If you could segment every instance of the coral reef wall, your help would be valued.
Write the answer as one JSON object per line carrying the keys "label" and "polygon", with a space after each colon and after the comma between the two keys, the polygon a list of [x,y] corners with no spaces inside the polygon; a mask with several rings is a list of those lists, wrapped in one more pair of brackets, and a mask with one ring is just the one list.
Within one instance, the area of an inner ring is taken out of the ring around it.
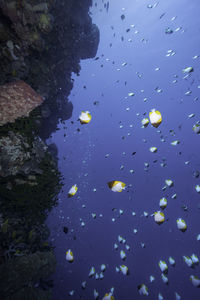
{"label": "coral reef wall", "polygon": [[49,231],[44,222],[48,213],[57,203],[57,197],[62,185],[62,177],[57,168],[56,154],[57,150],[55,144],[48,149],[44,141],[56,130],[58,120],[65,120],[71,117],[73,106],[68,97],[73,86],[72,72],[79,75],[81,59],[91,58],[96,55],[99,39],[99,30],[92,22],[88,11],[93,0],[0,0],[0,109],[0,249],[0,294],[2,299],[23,300],[28,294],[28,299],[51,299],[51,292],[52,282],[47,279],[54,272],[56,263],[52,247],[48,242]]}
{"label": "coral reef wall", "polygon": [[[80,68],[80,59],[90,58],[95,57],[99,41],[99,31],[96,25],[92,23],[91,17],[89,15],[89,7],[92,3],[92,0],[54,1],[28,0],[24,1],[4,0],[0,0],[0,67],[1,71],[0,78],[0,85],[18,79],[23,80],[33,88],[46,100],[42,106],[43,118],[41,128],[46,128],[46,132],[41,132],[46,139],[51,132],[55,130],[58,119],[58,114],[62,121],[71,117],[73,106],[67,99],[73,86],[73,82],[71,79],[71,72],[79,74]],[[44,125],[48,122],[48,126]]]}

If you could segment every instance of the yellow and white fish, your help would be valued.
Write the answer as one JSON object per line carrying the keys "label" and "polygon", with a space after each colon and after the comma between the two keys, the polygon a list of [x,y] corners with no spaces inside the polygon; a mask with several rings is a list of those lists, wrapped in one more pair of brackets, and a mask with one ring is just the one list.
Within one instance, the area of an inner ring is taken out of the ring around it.
{"label": "yellow and white fish", "polygon": [[193,260],[188,256],[183,256],[183,258],[184,262],[188,265],[186,266],[192,267],[193,265]]}
{"label": "yellow and white fish", "polygon": [[163,210],[167,205],[167,199],[164,197],[160,199],[159,205]]}
{"label": "yellow and white fish", "polygon": [[199,194],[200,192],[200,185],[196,185],[195,188],[195,189]]}
{"label": "yellow and white fish", "polygon": [[112,293],[106,293],[102,299],[103,300],[115,300],[114,295],[113,297]]}
{"label": "yellow and white fish", "polygon": [[142,126],[143,127],[147,127],[149,123],[149,119],[148,118],[144,118],[144,120],[143,118],[141,122]]}
{"label": "yellow and white fish", "polygon": [[200,285],[200,280],[197,276],[191,275],[190,277],[190,281],[191,280],[193,285],[197,287],[199,287]]}
{"label": "yellow and white fish", "polygon": [[123,265],[122,266],[121,264],[120,269],[123,275],[128,275],[129,271],[127,266]]}
{"label": "yellow and white fish", "polygon": [[181,71],[184,73],[190,73],[194,71],[193,67],[187,67]]}
{"label": "yellow and white fish", "polygon": [[149,114],[149,118],[152,125],[153,126],[157,128],[161,123],[162,121],[162,117],[160,112],[154,109],[153,108]]}
{"label": "yellow and white fish", "polygon": [[82,124],[86,124],[90,122],[92,117],[89,111],[82,111],[80,116],[79,117],[80,123]]}
{"label": "yellow and white fish", "polygon": [[159,211],[158,211],[154,213],[154,221],[158,224],[162,224],[165,220],[165,216],[163,212]]}
{"label": "yellow and white fish", "polygon": [[78,189],[77,185],[75,185],[77,184],[73,185],[70,189],[68,193],[68,198],[74,196],[76,193]]}
{"label": "yellow and white fish", "polygon": [[149,150],[150,152],[155,153],[157,152],[157,147],[150,147]]}
{"label": "yellow and white fish", "polygon": [[186,231],[187,227],[186,223],[183,219],[179,218],[180,219],[177,219],[176,223],[177,221],[177,225],[178,229],[182,231],[182,232]]}
{"label": "yellow and white fish", "polygon": [[142,295],[148,296],[148,289],[146,285],[144,284],[142,284],[138,286],[138,290],[141,296]]}
{"label": "yellow and white fish", "polygon": [[168,267],[165,261],[161,260],[159,261],[159,265],[161,272],[165,273],[166,271],[167,273]]}
{"label": "yellow and white fish", "polygon": [[168,284],[168,277],[164,274],[162,272],[161,277],[164,283]]}
{"label": "yellow and white fish", "polygon": [[122,192],[123,189],[124,191],[125,187],[126,184],[120,181],[112,181],[107,183],[110,189],[114,192]]}
{"label": "yellow and white fish", "polygon": [[165,182],[168,187],[172,187],[174,183],[173,182],[171,179],[166,179]]}
{"label": "yellow and white fish", "polygon": [[169,262],[171,266],[175,266],[175,259],[170,256],[168,259]]}
{"label": "yellow and white fish", "polygon": [[66,250],[66,260],[69,262],[73,262],[74,261],[74,257],[72,252],[70,248],[67,252]]}

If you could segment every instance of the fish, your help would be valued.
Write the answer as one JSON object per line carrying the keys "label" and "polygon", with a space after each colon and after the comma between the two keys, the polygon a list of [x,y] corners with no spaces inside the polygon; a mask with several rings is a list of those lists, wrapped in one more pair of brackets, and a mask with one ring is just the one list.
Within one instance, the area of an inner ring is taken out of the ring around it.
{"label": "fish", "polygon": [[165,261],[161,260],[159,261],[159,265],[161,272],[166,273],[167,273],[168,269],[168,267]]}
{"label": "fish", "polygon": [[144,284],[142,284],[138,286],[138,290],[140,294],[140,295],[144,295],[148,296],[148,289],[146,285]]}
{"label": "fish", "polygon": [[71,250],[72,249],[70,249],[66,251],[66,260],[69,262],[73,262],[74,260],[74,256]]}
{"label": "fish", "polygon": [[162,224],[165,220],[165,216],[163,212],[158,211],[154,213],[154,221],[158,224]]}
{"label": "fish", "polygon": [[82,111],[80,116],[79,117],[80,123],[82,124],[86,124],[90,122],[92,117],[89,111]]}
{"label": "fish", "polygon": [[110,189],[114,192],[123,192],[121,191],[125,189],[125,186],[126,184],[120,181],[111,181],[107,183]]}
{"label": "fish", "polygon": [[70,188],[70,189],[68,193],[68,198],[72,197],[73,196],[77,193],[78,188],[76,184],[74,185]]}
{"label": "fish", "polygon": [[106,293],[103,298],[102,300],[115,300],[114,295],[113,297],[112,293]]}
{"label": "fish", "polygon": [[149,118],[152,125],[152,126],[156,128],[160,125],[162,121],[162,117],[160,112],[154,109],[153,108],[149,114]]}

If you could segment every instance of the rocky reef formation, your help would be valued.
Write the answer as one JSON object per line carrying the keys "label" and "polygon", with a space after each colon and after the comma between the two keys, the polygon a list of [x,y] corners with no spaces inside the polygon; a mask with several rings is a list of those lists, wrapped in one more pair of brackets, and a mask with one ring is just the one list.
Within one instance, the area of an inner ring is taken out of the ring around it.
{"label": "rocky reef formation", "polygon": [[80,59],[95,57],[99,41],[99,32],[97,26],[93,24],[91,18],[88,13],[92,0],[71,0],[67,1],[63,0],[55,1],[50,0],[46,1],[36,0],[19,1],[15,0],[0,0],[0,67],[1,71],[0,78],[0,85],[15,80],[23,80],[27,83],[46,100],[41,108],[43,117],[40,121],[41,134],[45,139],[55,130],[59,119],[65,120],[71,117],[73,106],[71,102],[68,102],[68,97],[73,86],[73,81],[71,77],[72,72],[78,75],[80,70]]}
{"label": "rocky reef formation", "polygon": [[26,299],[51,299],[50,289],[53,283],[47,279],[55,268],[55,259],[51,246],[48,242],[49,231],[44,222],[49,212],[57,203],[57,197],[62,185],[62,178],[57,168],[57,150],[55,144],[48,148],[44,141],[57,127],[58,120],[63,121],[71,117],[73,106],[68,97],[73,86],[72,71],[79,76],[81,59],[95,57],[99,41],[99,32],[97,26],[93,24],[89,12],[89,7],[93,0],[61,0],[57,1],[49,0],[0,0],[0,139],[0,279],[0,294],[3,299],[21,300]]}
{"label": "rocky reef formation", "polygon": [[22,81],[16,81],[0,86],[0,126],[1,126],[7,123],[11,123],[15,122],[16,119],[20,117],[29,116],[29,113],[35,108],[43,102],[43,101],[42,97],[35,92],[29,85]]}

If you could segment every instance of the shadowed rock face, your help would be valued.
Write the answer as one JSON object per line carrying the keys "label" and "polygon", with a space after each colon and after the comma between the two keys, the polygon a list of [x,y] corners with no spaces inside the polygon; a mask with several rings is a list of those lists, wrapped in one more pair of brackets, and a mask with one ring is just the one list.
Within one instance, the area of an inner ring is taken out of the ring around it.
{"label": "shadowed rock face", "polygon": [[62,185],[61,176],[57,169],[56,163],[57,149],[53,144],[49,149],[54,157],[54,161],[46,146],[39,137],[34,135],[39,134],[44,139],[48,138],[56,129],[58,120],[64,121],[72,116],[73,104],[67,100],[74,83],[71,77],[72,71],[79,76],[80,68],[80,59],[91,58],[96,55],[99,39],[99,29],[93,24],[88,12],[93,0],[28,0],[24,1],[12,0],[0,0],[0,86],[0,119],[0,202],[1,206],[0,223],[0,298],[13,300],[24,299],[24,295],[28,295],[29,300],[51,299],[50,285],[45,279],[55,270],[55,257],[52,252],[52,247],[45,241],[47,237],[43,237],[39,229],[47,214],[57,202],[57,196]]}
{"label": "shadowed rock face", "polygon": [[40,120],[41,134],[42,138],[48,138],[51,133],[56,130],[58,119],[65,120],[72,116],[73,105],[67,99],[73,86],[73,82],[71,79],[71,73],[79,74],[80,68],[80,59],[91,58],[96,55],[99,39],[99,31],[96,25],[92,24],[92,20],[88,13],[92,0],[57,1],[47,0],[42,2],[38,0],[32,1],[0,0],[0,67],[1,71],[0,78],[0,84],[15,81],[20,79],[26,82],[45,99],[44,105],[48,106],[48,113]]}
{"label": "shadowed rock face", "polygon": [[48,276],[55,271],[56,261],[54,254],[51,252],[40,252],[36,252],[36,253],[19,257],[12,258],[9,262],[4,264],[5,265],[0,266],[0,285],[1,295],[2,299],[25,299],[25,291],[30,292],[30,297],[26,298],[27,299],[51,299],[49,293],[45,293],[38,289],[34,289],[34,285],[42,278]]}

